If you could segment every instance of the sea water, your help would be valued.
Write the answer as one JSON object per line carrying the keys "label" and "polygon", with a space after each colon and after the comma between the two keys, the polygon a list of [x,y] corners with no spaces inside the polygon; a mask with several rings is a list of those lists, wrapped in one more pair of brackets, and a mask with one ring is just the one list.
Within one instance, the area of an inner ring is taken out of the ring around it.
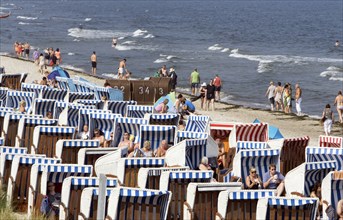
{"label": "sea water", "polygon": [[[90,1],[78,0],[34,1],[9,0],[1,2],[1,10],[11,10],[11,16],[5,19],[0,19],[0,50],[1,54],[12,53],[14,41],[27,42],[42,51],[46,47],[60,48],[62,56],[62,66],[87,72],[91,71],[90,55],[96,50],[98,58],[98,74],[113,76],[117,71],[119,61],[123,58],[127,58],[127,67],[132,72],[134,77],[142,78],[153,75],[162,65],[173,66],[178,74],[178,88],[185,92],[189,92],[189,75],[195,67],[200,72],[201,82],[207,82],[217,74],[223,79],[222,100],[232,103],[261,108],[268,108],[269,104],[265,93],[270,81],[292,84],[294,93],[294,83],[299,83],[303,90],[303,112],[310,115],[320,115],[327,102],[332,105],[337,92],[343,89],[343,46],[334,47],[336,39],[343,43],[343,24],[342,1],[167,1],[114,1],[104,0]],[[118,44],[115,49],[111,47],[112,37],[118,38]]]}

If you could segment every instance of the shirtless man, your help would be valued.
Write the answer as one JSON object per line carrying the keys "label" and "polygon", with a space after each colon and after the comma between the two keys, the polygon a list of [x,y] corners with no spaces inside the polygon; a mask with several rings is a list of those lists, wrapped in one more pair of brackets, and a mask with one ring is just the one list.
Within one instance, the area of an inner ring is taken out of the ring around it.
{"label": "shirtless man", "polygon": [[295,90],[295,95],[296,107],[297,115],[300,116],[302,115],[301,110],[302,95],[302,91],[299,85],[300,84],[296,84],[295,86],[296,92]]}
{"label": "shirtless man", "polygon": [[121,78],[124,74],[124,70],[127,74],[128,72],[126,68],[126,59],[124,59],[120,61],[118,71],[118,77]]}
{"label": "shirtless man", "polygon": [[167,151],[169,147],[167,142],[166,140],[162,140],[160,146],[159,145],[158,149],[156,149],[154,153],[155,157],[165,157],[166,151]]}
{"label": "shirtless man", "polygon": [[95,75],[96,75],[97,61],[96,53],[94,50],[93,53],[91,56],[92,71],[92,74]]}
{"label": "shirtless man", "polygon": [[343,123],[342,115],[343,113],[343,98],[342,91],[339,91],[338,94],[335,99],[334,104],[335,105],[336,105],[339,118],[339,122],[342,123]]}

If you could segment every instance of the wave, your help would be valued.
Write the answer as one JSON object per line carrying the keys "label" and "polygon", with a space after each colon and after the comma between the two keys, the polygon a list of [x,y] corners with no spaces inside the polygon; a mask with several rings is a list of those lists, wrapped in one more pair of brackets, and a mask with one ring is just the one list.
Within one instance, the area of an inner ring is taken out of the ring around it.
{"label": "wave", "polygon": [[162,57],[157,59],[153,62],[156,63],[163,63],[171,61],[172,62],[178,62],[176,61],[181,59],[180,58],[176,56],[172,55],[168,55],[160,54],[160,57]]}
{"label": "wave", "polygon": [[230,52],[230,48],[225,48],[220,51],[222,52]]}
{"label": "wave", "polygon": [[23,20],[37,20],[38,18],[39,17],[34,17],[22,16],[18,16],[15,18]]}
{"label": "wave", "polygon": [[87,22],[92,20],[92,18],[85,18],[84,22],[85,20]]}
{"label": "wave", "polygon": [[103,30],[85,29],[81,28],[77,27],[79,28],[72,28],[68,29],[68,35],[76,38],[95,39],[113,38],[114,37],[122,37],[129,36],[129,33],[123,32],[118,32],[110,30]]}
{"label": "wave", "polygon": [[85,72],[84,69],[75,67],[71,65],[67,64],[64,64],[60,65],[61,67],[66,69],[68,71],[69,70],[79,72],[83,72],[84,73]]}
{"label": "wave", "polygon": [[30,25],[32,23],[22,22],[18,22],[19,25]]}
{"label": "wave", "polygon": [[148,31],[147,30],[137,29],[138,30],[134,31],[132,36],[135,37],[143,36],[144,35],[148,33]]}
{"label": "wave", "polygon": [[165,58],[158,58],[160,59],[156,59],[153,63],[165,63],[169,61]]}
{"label": "wave", "polygon": [[104,73],[100,75],[110,78],[118,79],[118,75],[113,73]]}
{"label": "wave", "polygon": [[134,45],[137,43],[134,41],[126,41],[122,43],[120,44],[122,45]]}
{"label": "wave", "polygon": [[322,77],[326,77],[330,80],[337,81],[343,81],[343,68],[332,66],[329,67],[324,71],[320,73],[321,78]]}
{"label": "wave", "polygon": [[76,54],[71,52],[70,52],[66,55],[73,56]]}
{"label": "wave", "polygon": [[258,65],[257,72],[260,73],[264,73],[272,71],[272,62],[264,61],[260,61]]}
{"label": "wave", "polygon": [[147,35],[143,37],[145,38],[154,38],[155,36],[151,34],[147,34]]}
{"label": "wave", "polygon": [[215,44],[213,45],[209,47],[208,46],[208,50],[216,51],[217,50],[221,50],[224,48],[218,45],[220,44]]}

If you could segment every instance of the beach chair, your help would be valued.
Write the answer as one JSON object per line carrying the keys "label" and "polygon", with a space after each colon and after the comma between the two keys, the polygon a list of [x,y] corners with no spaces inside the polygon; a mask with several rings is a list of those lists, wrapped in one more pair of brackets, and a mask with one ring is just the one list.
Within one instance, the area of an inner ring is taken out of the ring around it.
{"label": "beach chair", "polygon": [[[94,220],[97,218],[98,206],[97,208],[98,203],[99,191],[99,187],[88,187],[84,189],[83,190],[81,195],[80,204],[80,212],[78,216],[78,220],[87,220],[94,219]],[[112,188],[107,187],[105,193],[106,198],[105,203],[105,217],[107,214],[108,199],[110,195],[113,188],[111,187]]]}
{"label": "beach chair", "polygon": [[78,153],[80,149],[85,148],[95,148],[99,147],[100,144],[98,140],[65,140],[61,139],[56,142],[56,158],[57,158],[61,159],[62,163],[67,164],[76,164],[78,159]]}
{"label": "beach chair", "polygon": [[71,91],[69,92],[76,92],[76,86],[74,84],[73,80],[69,78],[56,76],[56,78],[55,78],[57,82],[59,89]]}
{"label": "beach chair", "polygon": [[128,104],[129,105],[135,105],[138,103],[135,101],[115,101],[109,100],[111,101],[107,101],[104,105],[104,110],[109,110],[114,114],[121,114],[123,118],[126,114]]}
{"label": "beach chair", "polygon": [[148,168],[140,168],[138,172],[138,176],[137,181],[138,187],[144,189],[153,189],[158,190],[160,187],[160,179],[162,172],[167,171],[188,171],[190,167],[184,167],[178,166],[180,167],[168,167]]}
{"label": "beach chair", "polygon": [[151,148],[153,151],[157,149],[160,145],[162,141],[162,140],[166,140],[168,144],[173,145],[174,145],[174,143],[176,132],[176,126],[168,126],[148,125],[141,125],[140,127],[139,144],[140,148],[143,148],[144,142],[147,140],[149,140],[151,144]]}
{"label": "beach chair", "polygon": [[153,106],[143,105],[127,105],[127,117],[140,118],[144,118],[144,115],[147,113],[153,114]]}
{"label": "beach chair", "polygon": [[47,114],[47,112],[49,112],[53,113],[55,106],[56,100],[50,99],[40,99],[36,98],[33,103],[32,114],[37,115],[42,115],[44,118]]}
{"label": "beach chair", "polygon": [[186,139],[208,139],[208,133],[204,132],[197,132],[181,131],[177,131],[176,138],[176,143],[178,143]]}
{"label": "beach chair", "polygon": [[1,107],[0,110],[0,133],[2,134],[3,129],[4,119],[7,114],[11,114],[15,112],[14,111],[13,108]]}
{"label": "beach chair", "polygon": [[[339,200],[343,199],[343,171],[331,171],[331,172],[327,174],[325,178],[323,180],[321,185],[322,193],[322,199],[327,201],[336,211],[337,209],[337,204]],[[323,215],[323,219],[328,219],[328,217],[325,212],[324,207],[322,211]]]}
{"label": "beach chair", "polygon": [[39,214],[40,209],[43,198],[48,195],[48,191],[47,186],[49,181],[55,184],[55,191],[61,194],[62,190],[62,184],[65,178],[72,176],[85,177],[89,178],[92,174],[92,166],[86,165],[64,164],[48,164],[50,165],[42,164],[34,164],[31,169],[30,182],[28,202],[28,216],[34,213]]}
{"label": "beach chair", "polygon": [[[111,114],[110,111],[101,110],[97,109],[90,109],[82,108],[79,110],[78,125],[78,131],[83,131],[83,127],[84,125],[88,125],[90,128],[90,114],[94,113],[101,114]],[[113,116],[108,116],[111,117],[115,117]],[[113,122],[112,125],[113,127]]]}
{"label": "beach chair", "polygon": [[284,173],[284,174],[296,167],[305,162],[305,149],[308,145],[310,140],[309,136],[303,136],[305,137],[293,138],[288,138],[284,139],[284,140],[280,156],[280,172]]}
{"label": "beach chair", "polygon": [[257,206],[256,219],[285,219],[294,220],[303,219],[316,220],[316,214],[319,202],[317,198],[296,198],[274,197],[270,197],[268,198],[263,198],[259,199]]}
{"label": "beach chair", "polygon": [[45,155],[31,155],[25,154],[27,155],[21,154],[23,155],[15,155],[12,162],[11,168],[11,172],[8,183],[7,190],[7,203],[12,205],[14,211],[27,212],[28,204],[28,196],[30,181],[31,168],[33,164],[55,164],[60,162],[59,160],[51,158],[45,158]]}
{"label": "beach chair", "polygon": [[12,89],[16,90],[20,90],[21,88],[21,84],[26,81],[25,80],[28,74],[29,73],[20,73],[16,74],[0,74],[0,84]]}
{"label": "beach chair", "polygon": [[343,137],[328,136],[320,135],[319,137],[319,141],[318,146],[321,147],[330,147],[339,148],[343,148]]}
{"label": "beach chair", "polygon": [[302,194],[306,197],[310,196],[311,189],[317,182],[321,182],[328,173],[335,170],[337,165],[335,161],[325,161],[320,162],[306,162],[300,165],[287,173],[284,180],[285,184],[286,195],[290,196],[292,192],[297,192]]}
{"label": "beach chair", "polygon": [[53,112],[53,117],[54,119],[58,119],[61,113],[69,104],[70,103],[56,101],[55,106],[55,108]]}
{"label": "beach chair", "polygon": [[46,86],[44,85],[34,84],[26,83],[22,83],[21,86],[21,91],[28,92],[34,92],[35,94],[35,98],[38,98],[41,92]]}
{"label": "beach chair", "polygon": [[76,100],[80,100],[78,99],[85,100],[94,100],[95,98],[95,97],[94,93],[90,93],[76,92],[69,92],[67,96],[65,97],[69,99],[64,101],[71,103],[72,103]]}
{"label": "beach chair", "polygon": [[26,106],[25,108],[26,112],[30,112],[32,104],[34,99],[35,93],[33,92],[12,91],[8,91],[7,94],[6,103],[5,107],[9,107],[13,108],[18,109],[22,100],[26,102]]}
{"label": "beach chair", "polygon": [[55,157],[56,155],[56,148],[55,146],[58,140],[63,139],[74,139],[75,129],[74,127],[49,126],[36,126],[34,130],[33,143],[33,144],[31,148],[31,153],[36,154],[44,154],[48,156],[46,157]]}
{"label": "beach chair", "polygon": [[0,99],[1,103],[0,107],[4,107],[6,102],[8,88],[6,87],[0,87]]}
{"label": "beach chair", "polygon": [[104,103],[103,101],[99,100],[95,100],[81,99],[77,99],[72,102],[75,104],[91,105],[95,106],[95,109],[103,109]]}
{"label": "beach chair", "polygon": [[[80,211],[81,195],[84,188],[91,187],[95,187],[99,186],[99,179],[96,177],[68,177],[64,179],[62,186],[61,201],[59,217],[61,219],[76,219]],[[106,187],[117,187],[119,184],[117,178],[107,178],[106,183]]]}
{"label": "beach chair", "polygon": [[218,207],[218,196],[221,191],[228,190],[241,190],[241,183],[189,183],[187,189],[187,198],[185,202],[183,207],[184,211],[183,219],[204,219],[213,220],[216,218],[216,214]]}
{"label": "beach chair", "polygon": [[42,117],[39,115],[28,115],[20,114],[16,113],[18,114],[6,114],[5,119],[4,117],[2,136],[5,141],[4,145],[7,146],[15,146],[16,137],[19,125],[19,122],[21,118],[36,119]]}
{"label": "beach chair", "polygon": [[166,164],[169,166],[187,166],[191,169],[198,169],[199,164],[201,163],[201,159],[206,156],[207,157],[214,160],[216,163],[211,165],[215,166],[216,164],[218,152],[218,147],[210,136],[208,139],[188,139],[181,142],[169,148],[166,153],[165,158]]}
{"label": "beach chair", "polygon": [[117,174],[115,174],[120,182],[125,186],[128,187],[137,187],[138,185],[138,175],[139,169],[144,167],[146,168],[150,168],[163,167],[165,163],[165,162],[164,158],[150,158],[146,157],[148,158],[120,158],[118,161],[117,170]]}
{"label": "beach chair", "polygon": [[69,91],[65,90],[57,89],[53,88],[46,87],[42,90],[41,95],[39,98],[44,99],[52,99],[58,101],[64,101],[64,99]]}
{"label": "beach chair", "polygon": [[151,190],[132,188],[120,187],[112,190],[110,196],[108,200],[108,204],[107,208],[108,212],[106,219],[110,220],[115,219],[144,219],[148,220],[152,219],[156,219],[167,220],[167,215],[168,209],[172,193],[168,191]]}
{"label": "beach chair", "polygon": [[50,119],[36,118],[26,117],[27,116],[20,118],[18,126],[16,139],[15,142],[15,147],[23,147],[27,148],[28,152],[31,153],[31,146],[33,145],[33,141],[34,131],[35,127],[40,125],[43,126],[53,126],[57,125],[57,120],[55,119]]}
{"label": "beach chair", "polygon": [[169,125],[178,126],[179,120],[179,115],[177,114],[145,114],[145,119],[147,119],[148,120],[150,125]]}
{"label": "beach chair", "polygon": [[135,137],[135,141],[136,143],[139,139],[140,131],[140,126],[143,125],[148,125],[148,120],[140,118],[117,117],[115,118],[114,131],[114,137],[113,142],[114,140],[114,146],[118,146],[120,142],[123,138],[124,133],[128,133],[134,136]]}
{"label": "beach chair", "polygon": [[11,170],[11,164],[13,159],[15,155],[25,154],[27,153],[27,149],[25,148],[21,148],[7,147],[1,146],[0,149],[0,188],[2,188],[7,185]]}
{"label": "beach chair", "polygon": [[73,127],[77,127],[79,123],[78,124],[79,118],[79,113],[80,109],[93,109],[96,107],[92,106],[87,106],[85,105],[68,103],[68,104],[62,111],[59,116],[59,125],[64,125]]}
{"label": "beach chair", "polygon": [[236,149],[236,154],[241,150],[256,150],[265,149],[269,149],[270,147],[267,142],[262,142],[246,141],[237,141],[237,145],[235,149]]}
{"label": "beach chair", "polygon": [[216,220],[223,220],[227,219],[238,220],[242,219],[251,220],[260,219],[256,217],[256,209],[258,201],[261,198],[274,196],[277,190],[227,190],[225,191],[221,191],[218,196],[218,211],[216,215]]}
{"label": "beach chair", "polygon": [[120,117],[122,116],[120,114],[100,113],[90,113],[89,116],[89,130],[90,138],[93,138],[94,130],[96,128],[102,131],[104,134],[105,139],[108,140],[111,138],[110,135],[112,131],[113,133],[114,127],[113,129],[114,125],[115,118]]}
{"label": "beach chair", "polygon": [[332,161],[332,160],[336,162],[336,170],[343,170],[343,148],[334,148],[314,147],[307,147],[306,150],[306,162],[321,162]]}
{"label": "beach chair", "polygon": [[[101,175],[99,174],[104,174],[108,176],[117,176],[118,163],[121,157],[122,158],[127,157],[128,151],[128,149],[126,148],[118,148],[117,150],[110,152],[104,155],[99,157],[96,161],[94,167],[97,176]],[[80,153],[82,152],[81,150]]]}
{"label": "beach chair", "polygon": [[231,132],[230,131],[229,142],[229,146],[232,147],[236,147],[238,141],[246,141],[261,142],[265,142],[269,141],[268,124],[264,123],[256,123],[238,124],[239,123],[235,124]]}
{"label": "beach chair", "polygon": [[205,182],[211,182],[213,174],[213,171],[167,171],[162,173],[160,179],[160,190],[169,190],[173,193],[171,201],[170,208],[168,214],[168,219],[179,219],[184,216],[183,209],[184,202],[186,201],[187,189],[188,184],[192,182],[198,183]]}
{"label": "beach chair", "polygon": [[196,132],[208,132],[209,127],[209,123],[210,117],[208,116],[202,116],[194,115],[190,115],[188,118],[188,120],[185,127],[185,131]]}

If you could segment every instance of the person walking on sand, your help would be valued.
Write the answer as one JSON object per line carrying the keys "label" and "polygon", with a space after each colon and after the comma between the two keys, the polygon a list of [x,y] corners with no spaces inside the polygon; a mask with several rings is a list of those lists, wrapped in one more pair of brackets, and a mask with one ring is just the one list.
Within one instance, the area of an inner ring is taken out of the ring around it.
{"label": "person walking on sand", "polygon": [[221,79],[217,73],[214,79],[214,82],[213,83],[215,87],[215,100],[220,100],[220,94],[222,83],[221,84]]}
{"label": "person walking on sand", "polygon": [[334,122],[334,114],[331,108],[330,104],[327,104],[322,114],[322,118],[321,121],[323,122],[324,130],[326,136],[330,136],[332,125]]}
{"label": "person walking on sand", "polygon": [[297,85],[296,83],[295,87],[296,91],[295,89],[295,95],[296,107],[297,115],[300,116],[302,115],[301,107],[302,97],[302,91],[298,83]]}
{"label": "person walking on sand", "polygon": [[274,107],[275,101],[274,96],[275,98],[275,91],[276,87],[275,87],[273,82],[271,80],[270,85],[267,90],[265,96],[268,96],[269,102],[270,100],[271,111],[274,111]]}
{"label": "person walking on sand", "polygon": [[126,60],[125,58],[119,62],[118,74],[118,78],[121,78],[124,74],[124,70],[126,74],[127,73],[128,73],[126,66]]}
{"label": "person walking on sand", "polygon": [[206,106],[206,111],[208,111],[211,104],[211,110],[214,111],[214,107],[215,91],[215,86],[213,84],[213,80],[210,80],[210,82],[206,87],[206,103],[207,101]]}
{"label": "person walking on sand", "polygon": [[342,119],[343,111],[343,98],[342,91],[339,91],[338,94],[335,99],[334,104],[335,105],[336,105],[337,110],[340,124],[341,123],[343,123],[343,117]]}
{"label": "person walking on sand", "polygon": [[92,70],[92,74],[95,75],[96,75],[97,62],[97,58],[96,53],[97,52],[93,51],[93,55],[92,53],[90,60],[91,59]]}
{"label": "person walking on sand", "polygon": [[278,82],[278,85],[275,90],[275,103],[276,111],[280,111],[279,110],[283,111],[282,96],[283,91],[283,87],[281,86],[281,82]]}
{"label": "person walking on sand", "polygon": [[200,75],[197,69],[195,68],[193,72],[191,74],[189,80],[190,80],[192,95],[196,95],[197,94],[197,90],[199,86],[200,80]]}

